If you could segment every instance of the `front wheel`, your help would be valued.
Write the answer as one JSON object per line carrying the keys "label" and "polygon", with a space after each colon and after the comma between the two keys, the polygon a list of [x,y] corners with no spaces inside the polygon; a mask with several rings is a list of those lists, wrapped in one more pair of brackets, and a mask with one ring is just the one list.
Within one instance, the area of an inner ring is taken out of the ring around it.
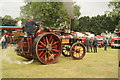
{"label": "front wheel", "polygon": [[70,50],[71,57],[76,60],[78,60],[82,59],[85,55],[86,51],[85,47],[82,43],[78,42],[77,42],[73,44]]}

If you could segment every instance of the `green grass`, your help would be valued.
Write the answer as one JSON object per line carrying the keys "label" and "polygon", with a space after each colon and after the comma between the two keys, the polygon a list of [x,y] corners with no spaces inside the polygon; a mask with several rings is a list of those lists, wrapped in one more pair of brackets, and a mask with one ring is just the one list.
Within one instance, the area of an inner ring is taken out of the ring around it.
{"label": "green grass", "polygon": [[43,65],[38,62],[33,62],[35,63],[24,65],[26,64],[15,64],[14,61],[16,60],[23,61],[27,60],[19,56],[18,57],[14,51],[14,48],[11,46],[9,46],[8,49],[0,49],[0,53],[2,53],[2,77],[5,78],[118,78],[118,51],[117,49],[113,49],[109,48],[108,49],[107,51],[104,51],[103,48],[98,48],[98,53],[86,53],[85,57],[81,60],[72,60],[72,58],[70,57],[65,57],[61,55],[60,59],[54,64],[44,65]]}

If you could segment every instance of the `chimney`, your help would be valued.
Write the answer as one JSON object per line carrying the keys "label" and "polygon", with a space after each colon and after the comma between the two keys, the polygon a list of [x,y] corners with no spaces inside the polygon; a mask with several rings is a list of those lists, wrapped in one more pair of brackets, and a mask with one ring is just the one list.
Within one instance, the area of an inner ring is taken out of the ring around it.
{"label": "chimney", "polygon": [[70,17],[70,31],[73,31],[74,23],[74,17]]}

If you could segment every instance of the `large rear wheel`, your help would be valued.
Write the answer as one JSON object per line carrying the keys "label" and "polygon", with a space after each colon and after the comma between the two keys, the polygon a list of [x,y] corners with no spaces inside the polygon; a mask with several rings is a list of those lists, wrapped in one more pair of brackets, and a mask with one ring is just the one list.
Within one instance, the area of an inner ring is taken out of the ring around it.
{"label": "large rear wheel", "polygon": [[35,59],[36,59],[42,63],[43,64],[51,64],[56,62],[59,58],[61,54],[61,50],[62,52],[61,48],[62,50],[61,45],[62,47],[61,42],[62,41],[58,38],[59,37],[54,34],[50,33],[42,33],[44,34],[40,34],[35,40],[33,48],[33,53],[35,53]]}

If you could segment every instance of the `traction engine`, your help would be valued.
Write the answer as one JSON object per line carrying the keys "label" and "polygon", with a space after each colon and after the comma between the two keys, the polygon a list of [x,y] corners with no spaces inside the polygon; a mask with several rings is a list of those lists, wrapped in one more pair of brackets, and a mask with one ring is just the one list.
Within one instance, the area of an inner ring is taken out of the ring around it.
{"label": "traction engine", "polygon": [[78,60],[82,59],[85,55],[86,49],[85,51],[85,47],[80,41],[78,37],[73,34],[72,29],[72,28],[74,24],[74,18],[71,18],[70,25],[71,25],[70,28],[63,30],[53,30],[49,27],[39,27],[41,28],[37,30],[34,35],[34,38],[30,37],[26,37],[22,36],[21,40],[17,43],[17,47],[16,52],[17,50],[17,55],[21,56],[30,60],[33,59],[38,60],[40,63],[45,64],[51,64],[56,62],[60,57],[61,53],[66,57],[70,57],[70,55],[73,59]]}

